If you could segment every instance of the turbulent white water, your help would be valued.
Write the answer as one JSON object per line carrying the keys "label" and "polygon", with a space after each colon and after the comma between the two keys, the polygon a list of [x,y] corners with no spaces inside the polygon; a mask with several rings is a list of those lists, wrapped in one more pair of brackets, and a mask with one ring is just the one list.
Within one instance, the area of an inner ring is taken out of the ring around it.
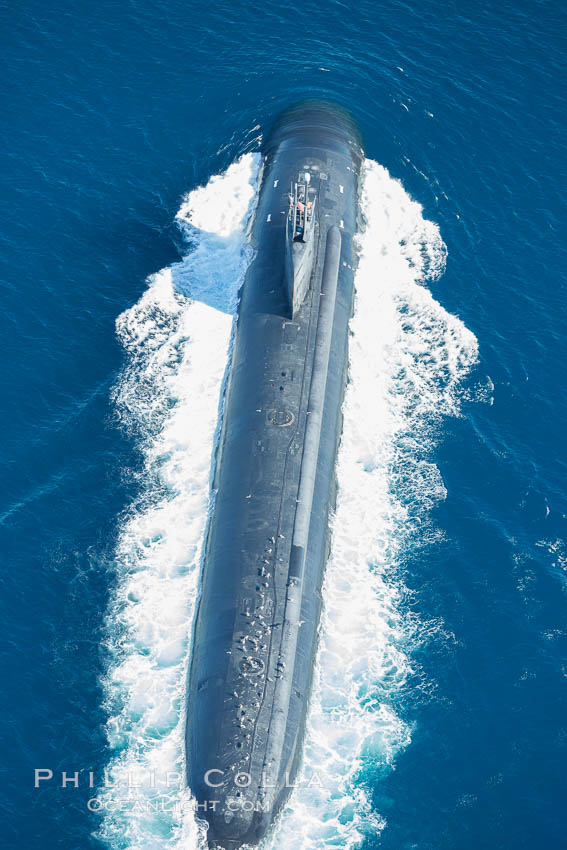
{"label": "turbulent white water", "polygon": [[[365,833],[383,828],[384,818],[370,809],[361,764],[386,768],[410,739],[410,731],[393,709],[410,669],[409,642],[416,627],[404,611],[400,564],[429,508],[446,494],[432,456],[442,417],[459,413],[460,383],[477,357],[476,339],[458,319],[445,312],[422,283],[443,273],[446,250],[436,225],[423,219],[422,209],[380,165],[367,160],[362,205],[367,229],[358,237],[360,258],[356,279],[356,311],[351,323],[350,378],[344,405],[344,429],[338,461],[339,490],[331,556],[326,572],[321,636],[301,779],[266,846],[273,850],[297,848],[299,835],[303,850],[354,847]],[[138,440],[144,457],[142,496],[123,521],[116,557],[117,587],[108,618],[110,662],[105,683],[108,713],[108,738],[115,754],[108,769],[117,786],[96,795],[102,814],[99,836],[113,848],[198,848],[203,840],[183,784],[184,699],[190,636],[209,501],[211,463],[238,289],[251,257],[244,232],[253,207],[260,160],[250,153],[187,197],[178,215],[188,239],[188,254],[183,262],[154,276],[140,302],[119,317],[116,328],[128,359],[114,394],[117,414]]]}

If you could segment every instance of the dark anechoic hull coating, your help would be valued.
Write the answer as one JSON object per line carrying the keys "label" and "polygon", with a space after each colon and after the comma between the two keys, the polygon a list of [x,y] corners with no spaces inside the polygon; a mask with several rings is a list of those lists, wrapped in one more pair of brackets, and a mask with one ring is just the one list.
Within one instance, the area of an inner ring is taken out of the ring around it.
{"label": "dark anechoic hull coating", "polygon": [[[196,616],[188,691],[187,748],[187,780],[209,825],[210,846],[234,848],[259,842],[281,807],[297,769],[313,670],[321,600],[321,584],[329,543],[328,518],[335,499],[335,463],[342,422],[341,407],[346,382],[348,326],[353,304],[353,235],[356,231],[362,146],[352,119],[336,106],[311,101],[283,114],[265,143],[261,187],[250,239],[256,253],[243,285],[216,462],[214,506],[206,542],[201,592]],[[301,613],[293,657],[285,656],[283,634],[290,575],[297,552],[292,549],[318,322],[331,321],[332,333],[317,451],[315,482],[299,590]],[[317,247],[311,288],[300,311],[292,318],[285,294],[285,225],[290,185],[306,169],[318,193]],[[340,230],[340,256],[334,315],[319,320],[322,280],[329,229]]]}

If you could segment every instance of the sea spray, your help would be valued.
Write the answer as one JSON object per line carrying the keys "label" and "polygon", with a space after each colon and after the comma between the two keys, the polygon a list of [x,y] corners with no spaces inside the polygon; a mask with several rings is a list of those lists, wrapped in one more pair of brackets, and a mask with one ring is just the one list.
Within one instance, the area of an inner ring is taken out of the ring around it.
{"label": "sea spray", "polygon": [[230,350],[231,330],[238,292],[251,256],[244,232],[256,198],[259,156],[249,154],[186,198],[179,212],[179,222],[192,248],[182,262],[152,277],[141,300],[117,319],[117,333],[126,353],[126,363],[113,392],[117,417],[138,442],[143,458],[141,495],[122,522],[116,554],[117,585],[108,615],[108,642],[111,660],[104,684],[108,714],[107,735],[113,755],[107,770],[116,787],[99,795],[104,814],[98,834],[111,847],[143,848],[176,846],[183,829],[185,847],[197,846],[199,831],[192,816],[186,814],[189,795],[184,788],[184,751],[185,691],[190,633],[199,577],[202,544],[208,514],[211,462],[219,412],[219,401]]}
{"label": "sea spray", "polygon": [[[386,822],[382,814],[372,811],[364,780],[364,764],[387,769],[401,748],[410,743],[410,731],[395,710],[411,667],[411,640],[420,627],[404,610],[403,561],[412,545],[420,544],[429,509],[446,494],[434,457],[443,417],[459,415],[462,383],[478,354],[475,336],[437,303],[424,284],[442,275],[447,251],[435,224],[424,219],[422,209],[378,163],[366,161],[362,202],[365,230],[359,235],[355,314],[351,322],[349,381],[344,402],[344,426],[337,467],[339,486],[336,512],[332,519],[332,550],[325,576],[321,633],[300,780],[266,845],[274,850],[296,849],[299,836],[304,850],[356,846],[365,834],[382,830]],[[107,620],[111,660],[106,679],[109,742],[114,752],[108,773],[120,780],[136,772],[147,781],[131,792],[138,808],[106,811],[98,835],[113,848],[197,848],[203,845],[203,832],[192,812],[190,794],[183,786],[184,760],[185,686],[190,649],[189,644],[209,502],[211,468],[238,289],[252,255],[245,239],[259,170],[259,156],[247,155],[187,197],[177,215],[187,238],[188,253],[183,262],[154,276],[139,303],[118,318],[117,329],[128,359],[113,395],[118,416],[139,442],[144,458],[142,495],[122,524],[116,556],[118,582]],[[167,804],[158,811],[151,805],[158,798]]]}
{"label": "sea spray", "polygon": [[332,522],[332,549],[325,576],[320,642],[300,779],[268,847],[292,850],[300,834],[302,850],[357,847],[364,835],[379,832],[387,824],[382,814],[372,811],[364,780],[364,764],[383,769],[392,764],[397,752],[410,742],[410,728],[397,716],[395,706],[411,670],[410,646],[421,628],[403,608],[404,589],[401,566],[410,546],[421,541],[429,509],[447,494],[433,458],[443,416],[458,415],[462,382],[478,356],[476,339],[463,323],[440,307],[424,284],[438,278],[444,270],[447,251],[436,225],[424,219],[422,208],[382,166],[366,160],[362,201],[365,229],[358,237],[359,262],[355,280],[355,311],[350,325],[349,376],[344,405],[344,422],[337,468],[339,485],[336,512]]}

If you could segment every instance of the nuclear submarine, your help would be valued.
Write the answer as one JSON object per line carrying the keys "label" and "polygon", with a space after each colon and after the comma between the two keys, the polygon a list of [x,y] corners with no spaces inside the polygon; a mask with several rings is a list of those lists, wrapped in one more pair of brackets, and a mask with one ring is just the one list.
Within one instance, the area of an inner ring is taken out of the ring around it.
{"label": "nuclear submarine", "polygon": [[353,309],[355,256],[353,239],[357,226],[363,147],[354,119],[341,107],[313,100],[294,107],[282,114],[263,144],[260,191],[249,235],[254,254],[241,289],[231,363],[226,386],[212,489],[212,508],[206,537],[187,692],[186,755],[187,783],[195,798],[197,816],[207,822],[208,847],[229,850],[259,844],[285,803],[298,771],[316,651],[323,575],[330,544],[329,515],[335,504],[336,488],[335,464],[342,425],[341,409],[347,377],[349,320]]}

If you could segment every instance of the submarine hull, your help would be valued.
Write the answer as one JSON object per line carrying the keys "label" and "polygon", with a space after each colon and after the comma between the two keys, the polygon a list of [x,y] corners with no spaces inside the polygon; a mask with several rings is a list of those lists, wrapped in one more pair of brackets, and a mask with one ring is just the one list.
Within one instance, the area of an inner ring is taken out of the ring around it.
{"label": "submarine hull", "polygon": [[[286,799],[297,771],[316,650],[323,573],[329,546],[328,519],[335,500],[335,464],[342,423],[341,409],[347,373],[349,319],[352,313],[354,262],[352,239],[356,230],[360,174],[363,154],[359,134],[351,118],[337,107],[324,103],[307,103],[283,114],[264,145],[261,186],[250,237],[255,254],[243,284],[215,466],[212,512],[206,540],[200,596],[194,626],[192,659],[189,672],[186,741],[188,783],[197,801],[198,814],[208,822],[208,845],[228,850],[260,842]],[[295,311],[289,302],[286,275],[286,230],[290,186],[300,173],[308,172],[317,194],[312,273],[305,299]]]}

